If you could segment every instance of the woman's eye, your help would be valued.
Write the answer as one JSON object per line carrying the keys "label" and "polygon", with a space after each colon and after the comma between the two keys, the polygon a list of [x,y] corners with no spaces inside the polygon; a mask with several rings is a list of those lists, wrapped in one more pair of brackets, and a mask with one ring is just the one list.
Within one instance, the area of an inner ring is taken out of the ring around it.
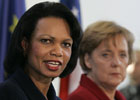
{"label": "woman's eye", "polygon": [[128,55],[124,54],[120,54],[121,57],[126,57]]}
{"label": "woman's eye", "polygon": [[51,43],[51,40],[49,39],[41,39],[40,41],[43,43],[47,44]]}
{"label": "woman's eye", "polygon": [[105,53],[101,55],[104,57],[107,57],[108,55],[109,54]]}
{"label": "woman's eye", "polygon": [[73,45],[70,43],[63,43],[64,47],[71,47]]}

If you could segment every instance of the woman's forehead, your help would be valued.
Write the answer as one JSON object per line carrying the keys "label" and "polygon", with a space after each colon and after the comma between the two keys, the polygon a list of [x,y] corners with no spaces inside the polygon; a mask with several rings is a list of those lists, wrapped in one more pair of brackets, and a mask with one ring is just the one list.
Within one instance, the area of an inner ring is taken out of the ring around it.
{"label": "woman's forehead", "polygon": [[99,45],[101,45],[105,47],[105,48],[109,48],[113,47],[122,49],[127,50],[128,50],[128,44],[126,38],[122,35],[117,35],[112,37],[111,37],[102,41]]}

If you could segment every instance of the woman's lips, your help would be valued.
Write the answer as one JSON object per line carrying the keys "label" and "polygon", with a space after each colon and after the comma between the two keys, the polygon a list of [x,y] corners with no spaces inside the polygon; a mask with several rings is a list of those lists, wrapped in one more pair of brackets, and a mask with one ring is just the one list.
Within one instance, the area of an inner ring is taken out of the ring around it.
{"label": "woman's lips", "polygon": [[111,73],[111,75],[116,76],[120,76],[120,73]]}
{"label": "woman's lips", "polygon": [[48,69],[52,71],[57,71],[62,64],[60,61],[54,61],[50,60],[52,61],[46,61],[45,64]]}

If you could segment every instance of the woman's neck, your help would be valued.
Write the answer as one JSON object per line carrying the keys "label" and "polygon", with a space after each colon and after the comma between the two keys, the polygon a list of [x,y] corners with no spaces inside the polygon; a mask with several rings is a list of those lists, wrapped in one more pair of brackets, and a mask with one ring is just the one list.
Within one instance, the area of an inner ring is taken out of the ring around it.
{"label": "woman's neck", "polygon": [[29,71],[25,69],[25,71],[29,76],[35,85],[44,96],[46,97],[47,94],[51,83],[52,82],[52,78],[49,78],[48,76],[48,78],[34,71],[30,72]]}
{"label": "woman's neck", "polygon": [[86,76],[92,80],[92,81],[96,83],[97,86],[98,84],[98,86],[107,96],[110,100],[114,100],[115,95],[116,91],[116,87],[111,87],[110,85],[106,85],[96,81],[89,75]]}
{"label": "woman's neck", "polygon": [[101,86],[99,86],[103,92],[107,95],[110,100],[114,100],[116,91],[116,89],[109,89],[107,86],[106,88]]}
{"label": "woman's neck", "polygon": [[31,78],[31,79],[36,86],[45,97],[46,97],[47,94],[51,83],[51,79],[50,81],[46,80],[36,80],[36,78],[32,77]]}

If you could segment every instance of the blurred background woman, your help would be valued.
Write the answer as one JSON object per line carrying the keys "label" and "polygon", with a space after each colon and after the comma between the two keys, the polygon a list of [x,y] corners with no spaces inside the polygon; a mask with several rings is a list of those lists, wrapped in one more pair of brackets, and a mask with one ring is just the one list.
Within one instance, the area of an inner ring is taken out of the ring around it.
{"label": "blurred background woman", "polygon": [[125,98],[120,92],[116,90],[117,86],[123,81],[126,75],[126,69],[128,65],[132,63],[133,59],[133,43],[134,39],[132,33],[130,32],[125,28],[119,25],[114,22],[108,21],[99,21],[88,26],[88,27],[84,33],[82,40],[80,44],[79,52],[80,64],[85,74],[82,75],[79,87],[68,97],[68,100],[125,100]]}
{"label": "blurred background woman", "polygon": [[130,81],[128,85],[120,90],[124,95],[125,96],[127,100],[140,100],[140,50],[135,50],[135,55],[136,57],[135,62],[131,65],[133,66],[129,66],[132,68],[131,72],[128,73],[130,74],[128,74],[130,78]]}

